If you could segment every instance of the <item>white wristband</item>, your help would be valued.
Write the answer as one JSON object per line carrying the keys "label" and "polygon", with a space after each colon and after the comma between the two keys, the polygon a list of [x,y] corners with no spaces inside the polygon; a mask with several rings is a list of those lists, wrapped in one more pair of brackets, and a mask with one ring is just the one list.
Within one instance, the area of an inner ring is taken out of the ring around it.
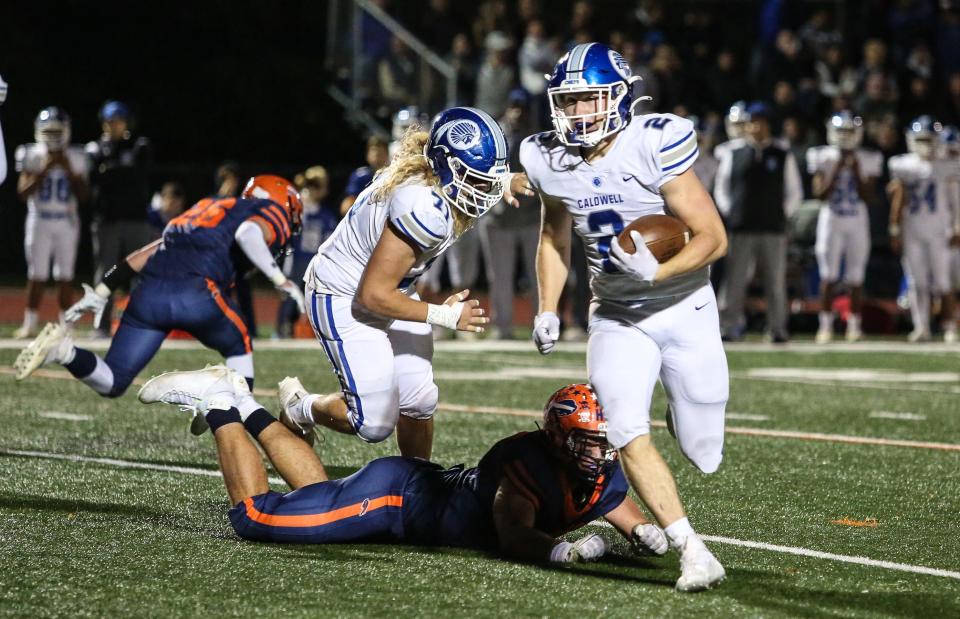
{"label": "white wristband", "polygon": [[562,541],[556,544],[551,550],[549,560],[554,563],[565,563],[569,562],[569,556],[570,552],[574,545],[570,542]]}
{"label": "white wristband", "polygon": [[105,299],[110,297],[112,292],[106,285],[101,282],[94,288],[94,292]]}
{"label": "white wristband", "polygon": [[428,304],[427,323],[444,327],[453,330],[457,330],[457,326],[461,316],[464,304],[463,302],[458,302],[452,305],[444,305]]}
{"label": "white wristband", "polygon": [[283,274],[281,270],[277,269],[277,270],[268,274],[269,278],[276,288],[285,283],[287,280],[286,276]]}

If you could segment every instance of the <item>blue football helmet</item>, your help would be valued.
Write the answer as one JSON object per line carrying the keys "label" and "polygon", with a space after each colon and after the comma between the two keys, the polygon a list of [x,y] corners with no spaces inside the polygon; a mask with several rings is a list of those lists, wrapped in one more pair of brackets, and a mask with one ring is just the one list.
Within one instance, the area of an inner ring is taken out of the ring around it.
{"label": "blue football helmet", "polygon": [[130,110],[126,104],[120,101],[113,100],[109,100],[104,103],[99,112],[100,122],[104,122],[116,119],[120,119],[129,121],[131,116]]}
{"label": "blue football helmet", "polygon": [[748,118],[746,112],[748,105],[747,101],[741,100],[731,105],[725,118],[725,131],[729,140],[738,139],[744,137],[746,124]]}
{"label": "blue football helmet", "polygon": [[470,217],[480,217],[501,200],[504,192],[504,182],[508,171],[508,148],[502,129],[490,115],[479,109],[467,107],[455,107],[443,111],[435,117],[424,152],[434,173],[439,177],[442,197],[450,204]]}
{"label": "blue football helmet", "polygon": [[860,146],[863,136],[863,120],[848,110],[844,110],[833,114],[826,122],[826,129],[827,143],[831,146],[844,150],[854,150]]}
{"label": "blue football helmet", "polygon": [[62,150],[69,144],[71,135],[71,124],[70,117],[60,108],[51,106],[40,111],[35,120],[34,127],[34,136],[37,143],[44,144],[48,149],[57,151]]}
{"label": "blue football helmet", "polygon": [[944,127],[942,131],[939,135],[941,144],[943,151],[943,156],[951,158],[956,158],[960,157],[960,130],[957,126],[949,125]]}
{"label": "blue football helmet", "polygon": [[[632,85],[641,78],[633,75],[629,65],[619,53],[600,43],[579,44],[559,60],[548,80],[547,92],[550,104],[553,124],[560,141],[567,145],[594,146],[607,137],[626,127],[631,117],[634,100]],[[596,102],[595,112],[574,115],[576,101],[585,95]]]}
{"label": "blue football helmet", "polygon": [[908,127],[905,134],[908,151],[926,159],[932,159],[935,155],[939,136],[943,129],[942,124],[928,115],[922,115],[913,120]]}

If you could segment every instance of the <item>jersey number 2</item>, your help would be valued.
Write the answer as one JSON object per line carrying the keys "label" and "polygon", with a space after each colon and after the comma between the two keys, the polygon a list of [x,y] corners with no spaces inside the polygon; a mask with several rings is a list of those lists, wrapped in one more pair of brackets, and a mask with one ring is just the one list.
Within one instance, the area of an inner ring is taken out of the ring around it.
{"label": "jersey number 2", "polygon": [[615,273],[619,271],[611,262],[609,258],[610,244],[612,237],[621,233],[624,227],[622,218],[618,213],[612,210],[604,210],[591,213],[587,219],[588,228],[592,232],[605,232],[612,229],[612,234],[597,238],[597,249],[602,258],[602,264],[604,272],[609,273]]}

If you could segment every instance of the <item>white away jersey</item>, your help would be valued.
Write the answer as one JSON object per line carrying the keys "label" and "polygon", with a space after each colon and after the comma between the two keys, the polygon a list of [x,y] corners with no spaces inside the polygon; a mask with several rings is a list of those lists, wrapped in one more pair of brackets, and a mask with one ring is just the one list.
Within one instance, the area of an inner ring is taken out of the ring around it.
{"label": "white away jersey", "polygon": [[888,164],[891,177],[900,180],[904,186],[903,224],[905,228],[920,229],[930,232],[942,230],[946,233],[953,229],[957,206],[957,184],[960,179],[960,164],[954,160],[926,160],[913,153],[908,153],[891,157]]}
{"label": "white away jersey", "polygon": [[708,268],[704,268],[659,282],[650,286],[618,271],[610,261],[608,255],[612,236],[620,233],[627,224],[644,215],[664,213],[665,205],[660,189],[662,185],[689,169],[699,155],[697,136],[691,121],[672,114],[635,115],[607,153],[599,160],[589,163],[582,160],[579,147],[567,147],[557,140],[554,132],[544,132],[525,139],[520,148],[520,161],[532,184],[546,201],[562,203],[573,218],[574,229],[583,241],[591,274],[591,289],[596,298],[656,312],[676,302],[676,297],[688,294],[708,283]]}
{"label": "white away jersey", "polygon": [[[867,206],[858,194],[856,180],[852,171],[844,168],[840,173],[828,201],[829,207],[834,215],[850,217],[867,215]],[[828,179],[840,161],[841,151],[836,146],[825,145],[809,148],[806,154],[808,174],[820,174]],[[866,179],[875,179],[881,177],[883,170],[883,157],[879,152],[858,148],[855,152],[861,176]]]}
{"label": "white away jersey", "polygon": [[[69,178],[65,169],[59,165],[52,168],[37,188],[27,199],[28,212],[52,216],[74,215],[77,210],[77,199],[71,188]],[[15,154],[16,172],[26,172],[32,174],[39,174],[47,163],[48,150],[45,144],[30,143],[17,147]],[[88,160],[81,146],[67,146],[66,155],[74,172],[86,178],[89,172]]]}
{"label": "white away jersey", "polygon": [[371,197],[381,181],[375,180],[370,186],[363,190],[346,216],[319,249],[305,275],[305,281],[311,281],[318,292],[351,297],[356,294],[363,272],[389,220],[399,232],[420,248],[421,252],[415,264],[397,286],[406,294],[414,294],[416,279],[426,271],[435,258],[445,251],[455,240],[453,216],[447,203],[426,184],[412,183],[398,187],[384,201],[374,201]]}

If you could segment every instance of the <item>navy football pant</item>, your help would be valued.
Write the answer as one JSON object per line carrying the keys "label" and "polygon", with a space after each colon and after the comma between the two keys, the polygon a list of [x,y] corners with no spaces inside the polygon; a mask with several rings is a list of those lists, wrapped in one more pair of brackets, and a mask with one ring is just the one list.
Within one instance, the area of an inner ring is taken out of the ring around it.
{"label": "navy football pant", "polygon": [[245,355],[252,352],[252,345],[246,328],[231,300],[224,296],[214,282],[198,278],[170,281],[147,277],[132,293],[130,300],[105,358],[101,359],[88,350],[77,348],[75,360],[65,366],[73,375],[87,383],[102,395],[113,398],[122,395],[136,376],[154,356],[171,330],[178,329],[189,333],[206,346],[217,351],[226,358]]}
{"label": "navy football pant", "polygon": [[230,510],[229,516],[234,529],[241,538],[255,541],[322,544],[356,542],[421,542],[435,520],[429,515],[439,513],[438,506],[443,499],[441,495],[423,492],[424,485],[417,482],[424,475],[439,470],[438,466],[422,460],[394,456],[374,460],[349,477],[309,485],[285,494],[272,491],[245,499]]}

